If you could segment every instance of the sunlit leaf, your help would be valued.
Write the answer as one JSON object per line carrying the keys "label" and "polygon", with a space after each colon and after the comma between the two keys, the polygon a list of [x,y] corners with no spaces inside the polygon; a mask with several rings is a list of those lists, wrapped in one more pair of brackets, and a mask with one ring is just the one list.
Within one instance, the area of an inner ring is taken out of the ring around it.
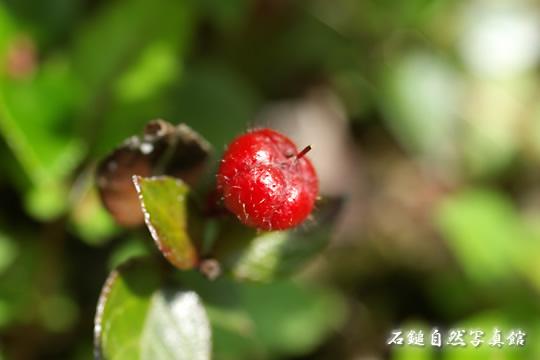
{"label": "sunlit leaf", "polygon": [[210,359],[211,348],[209,323],[204,309],[197,294],[191,291],[159,291],[152,296],[151,303],[141,338],[141,359],[176,359],[197,360]]}
{"label": "sunlit leaf", "polygon": [[197,294],[192,291],[176,289],[164,286],[155,263],[149,262],[133,262],[113,271],[105,283],[99,302],[95,322],[95,354],[98,359],[107,360],[133,359],[150,360],[209,360],[211,351],[211,337],[209,323],[203,306]]}
{"label": "sunlit leaf", "polygon": [[300,229],[259,233],[236,222],[226,224],[217,240],[214,252],[216,258],[221,264],[224,271],[230,273],[234,279],[262,282],[268,282],[292,274],[299,269],[322,250],[328,243],[330,236],[328,227],[322,227],[314,230],[306,231]]}
{"label": "sunlit leaf", "polygon": [[472,189],[457,194],[443,202],[436,215],[437,224],[445,236],[448,244],[468,275],[476,281],[486,283],[507,279],[516,273],[515,262],[528,240],[529,235],[525,229],[517,212],[510,201],[499,193],[493,191],[477,189]]}
{"label": "sunlit leaf", "polygon": [[198,262],[198,256],[196,246],[192,237],[194,228],[197,224],[196,221],[188,221],[188,216],[191,220],[189,206],[189,187],[180,180],[169,177],[163,177],[143,178],[139,176],[134,176],[133,180],[140,196],[141,204],[145,217],[145,221],[159,249],[171,264],[181,269],[193,268]]}
{"label": "sunlit leaf", "polygon": [[203,278],[201,274],[194,272],[178,272],[176,275],[180,282],[197,292],[206,304],[215,339],[214,346],[215,358],[250,359],[260,358],[264,354],[287,354],[291,355],[307,353],[323,342],[328,335],[342,324],[347,310],[344,300],[337,292],[325,287],[311,286],[286,280],[269,284],[259,284],[233,281],[225,277],[212,281]]}
{"label": "sunlit leaf", "polygon": [[172,45],[157,43],[148,47],[141,56],[139,60],[130,71],[121,76],[116,84],[116,92],[118,97],[124,101],[129,102],[135,102],[149,97],[155,93],[164,86],[176,81],[180,70],[180,65],[178,61],[176,52]]}

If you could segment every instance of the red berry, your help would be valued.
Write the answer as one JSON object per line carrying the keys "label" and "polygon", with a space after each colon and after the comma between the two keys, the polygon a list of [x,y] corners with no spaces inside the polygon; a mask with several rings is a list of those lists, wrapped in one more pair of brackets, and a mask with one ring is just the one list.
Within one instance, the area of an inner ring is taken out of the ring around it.
{"label": "red berry", "polygon": [[248,226],[267,231],[274,230],[280,230],[297,226],[303,222],[312,211],[318,192],[318,180],[312,164],[304,155],[312,147],[308,147],[299,153],[293,142],[285,136],[275,131],[268,129],[260,129],[240,136],[232,142],[222,158],[217,177],[217,189],[224,197],[225,207],[239,218],[241,222]]}

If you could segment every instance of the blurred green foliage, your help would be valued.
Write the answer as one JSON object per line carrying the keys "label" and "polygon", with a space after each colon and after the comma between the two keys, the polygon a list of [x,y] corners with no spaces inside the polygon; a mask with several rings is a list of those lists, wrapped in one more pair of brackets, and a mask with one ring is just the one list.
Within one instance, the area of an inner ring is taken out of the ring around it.
{"label": "blurred green foliage", "polygon": [[[263,108],[287,101],[303,105],[314,91],[330,94],[336,105],[329,110],[346,118],[342,144],[346,144],[346,160],[347,178],[338,178],[345,204],[325,255],[293,279],[268,285],[229,284],[225,278],[211,284],[190,273],[179,275],[182,283],[195,289],[205,304],[213,333],[215,359],[539,359],[540,351],[540,108],[536,99],[539,91],[540,8],[534,0],[466,1],[422,0],[406,1],[159,0],[50,0],[5,0],[0,3],[0,205],[0,359],[92,359],[93,319],[100,290],[111,268],[132,257],[155,251],[147,229],[125,230],[116,225],[100,203],[93,182],[96,163],[124,139],[138,133],[149,120],[157,118],[189,125],[214,145],[216,158],[231,139],[254,125]],[[505,333],[518,327],[527,333],[525,347],[475,348],[387,346],[392,329],[422,329],[428,335],[435,326],[445,335],[449,329],[480,329],[488,334],[497,326]],[[313,158],[325,152],[324,136],[316,143]],[[209,171],[205,186],[213,186]]]}

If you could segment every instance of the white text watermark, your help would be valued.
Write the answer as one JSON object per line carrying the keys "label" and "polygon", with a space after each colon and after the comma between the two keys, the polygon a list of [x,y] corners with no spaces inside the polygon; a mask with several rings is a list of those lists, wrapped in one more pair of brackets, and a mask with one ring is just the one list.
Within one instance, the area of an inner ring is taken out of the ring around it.
{"label": "white text watermark", "polygon": [[444,346],[463,347],[470,345],[474,347],[478,347],[482,345],[498,348],[505,346],[513,346],[518,347],[526,345],[526,333],[518,329],[514,329],[504,333],[500,330],[496,328],[492,331],[488,333],[477,329],[457,329],[448,331],[444,336],[437,328],[433,328],[429,334],[424,334],[423,330],[413,330],[403,331],[400,329],[393,330],[391,335],[387,341],[387,345],[404,345],[421,347],[426,346],[440,347]]}

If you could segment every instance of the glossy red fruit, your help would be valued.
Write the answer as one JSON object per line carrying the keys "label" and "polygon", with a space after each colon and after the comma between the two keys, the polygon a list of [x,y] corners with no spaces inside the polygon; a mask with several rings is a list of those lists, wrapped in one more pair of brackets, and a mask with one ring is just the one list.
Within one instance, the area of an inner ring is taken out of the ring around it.
{"label": "glossy red fruit", "polygon": [[308,147],[299,153],[293,142],[285,136],[275,131],[268,129],[260,129],[240,136],[232,142],[222,158],[217,177],[217,183],[218,191],[223,195],[225,207],[239,218],[241,222],[248,226],[267,231],[285,229],[297,226],[303,222],[312,211],[318,192],[318,181],[314,168],[310,162],[304,155],[312,147]]}

